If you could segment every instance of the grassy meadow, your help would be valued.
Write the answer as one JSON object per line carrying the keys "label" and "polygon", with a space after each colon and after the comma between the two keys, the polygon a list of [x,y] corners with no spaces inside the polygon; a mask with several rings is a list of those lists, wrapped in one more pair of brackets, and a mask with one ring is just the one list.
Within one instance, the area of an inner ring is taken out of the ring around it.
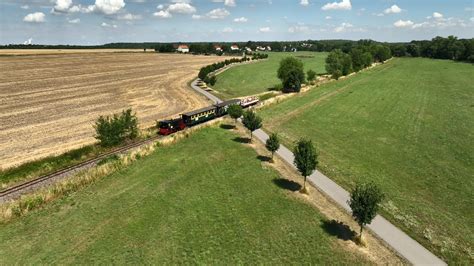
{"label": "grassy meadow", "polygon": [[386,194],[383,212],[385,216],[428,248],[451,263],[473,264],[474,226],[473,198],[474,180],[474,86],[472,82],[474,75],[474,65],[444,60],[397,58],[385,64],[339,81],[329,83],[284,101],[280,104],[267,107],[260,111],[267,131],[280,133],[286,144],[292,146],[295,141],[302,137],[312,139],[320,152],[320,169],[338,183],[349,190],[357,180],[376,182]]}
{"label": "grassy meadow", "polygon": [[255,63],[232,67],[217,76],[217,82],[213,87],[217,96],[226,99],[242,96],[258,94],[270,90],[280,83],[280,81],[277,77],[277,72],[281,60],[286,57],[292,56],[298,58],[304,63],[305,73],[311,69],[319,74],[325,73],[325,59],[328,53],[308,52],[288,52],[284,53],[270,52],[267,60]]}
{"label": "grassy meadow", "polygon": [[214,127],[204,129],[172,146],[160,147],[151,155],[139,160],[129,167],[98,181],[94,184],[13,221],[0,225],[0,264],[225,264],[311,264],[367,264],[365,257],[342,250],[335,237],[323,229],[326,220],[314,207],[289,195],[285,190],[274,184],[274,179],[280,178],[277,172],[263,166],[252,148],[241,144],[238,135],[223,129]]}

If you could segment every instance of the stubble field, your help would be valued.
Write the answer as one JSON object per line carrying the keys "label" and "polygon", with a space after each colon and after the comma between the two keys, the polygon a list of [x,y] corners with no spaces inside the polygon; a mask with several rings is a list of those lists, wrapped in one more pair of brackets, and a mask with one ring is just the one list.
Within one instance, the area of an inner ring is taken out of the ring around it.
{"label": "stubble field", "polygon": [[172,116],[207,105],[208,101],[188,88],[187,83],[194,77],[202,66],[222,60],[222,57],[181,55],[146,53],[67,53],[51,55],[6,56],[0,57],[1,70],[0,75],[0,168],[6,168],[43,157],[59,154],[95,142],[92,124],[98,116],[112,114],[131,107],[136,112],[142,127],[152,126],[156,120]]}

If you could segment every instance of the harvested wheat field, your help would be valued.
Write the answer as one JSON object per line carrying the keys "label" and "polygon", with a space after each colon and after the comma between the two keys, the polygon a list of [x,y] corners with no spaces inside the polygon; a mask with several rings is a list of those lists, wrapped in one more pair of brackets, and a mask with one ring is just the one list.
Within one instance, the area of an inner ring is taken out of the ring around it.
{"label": "harvested wheat field", "polygon": [[52,155],[56,155],[95,142],[93,124],[97,116],[112,114],[130,107],[136,112],[142,127],[152,126],[156,120],[176,115],[180,113],[202,107],[208,104],[207,100],[188,88],[187,84],[197,73],[202,66],[222,60],[222,57],[145,53],[80,53],[72,54],[14,56],[0,57],[0,168],[8,168],[29,161]]}

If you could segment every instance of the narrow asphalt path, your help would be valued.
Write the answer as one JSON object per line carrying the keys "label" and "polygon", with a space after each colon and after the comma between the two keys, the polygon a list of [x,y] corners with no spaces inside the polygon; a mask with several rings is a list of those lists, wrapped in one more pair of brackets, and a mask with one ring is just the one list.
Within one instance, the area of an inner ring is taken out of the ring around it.
{"label": "narrow asphalt path", "polygon": [[[433,254],[420,244],[394,225],[378,214],[373,221],[367,227],[403,258],[415,265],[446,265],[446,263]],[[324,193],[339,205],[351,214],[350,206],[347,203],[350,197],[348,192],[329,178],[320,172],[316,170],[308,179],[310,183]],[[279,150],[276,152],[282,159],[295,168],[294,163],[294,155],[289,149],[282,145]],[[196,85],[197,79],[190,84],[192,88],[217,103],[222,102],[219,98],[202,89]],[[263,130],[259,129],[253,132],[256,138],[264,144],[269,137]]]}

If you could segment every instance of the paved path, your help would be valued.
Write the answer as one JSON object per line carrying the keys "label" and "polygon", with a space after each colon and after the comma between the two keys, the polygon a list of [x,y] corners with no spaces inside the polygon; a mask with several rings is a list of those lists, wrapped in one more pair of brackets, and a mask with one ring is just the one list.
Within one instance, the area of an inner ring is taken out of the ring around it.
{"label": "paved path", "polygon": [[202,94],[209,99],[215,103],[219,103],[223,102],[223,101],[209,92],[202,89],[198,86],[196,85],[199,79],[195,79],[191,84],[191,88],[198,92]]}
{"label": "paved path", "polygon": [[[375,219],[367,227],[376,235],[384,241],[401,256],[408,260],[411,263],[415,265],[446,265],[446,263],[441,260],[421,245],[391,223],[378,214]],[[347,202],[349,199],[349,193],[326,176],[316,170],[308,179],[312,184],[328,196],[348,212],[352,212]],[[294,159],[293,153],[287,148],[282,145],[276,153],[285,161],[296,168],[293,163]],[[265,143],[269,136],[262,130],[260,129],[253,132],[254,136],[260,141]]]}

